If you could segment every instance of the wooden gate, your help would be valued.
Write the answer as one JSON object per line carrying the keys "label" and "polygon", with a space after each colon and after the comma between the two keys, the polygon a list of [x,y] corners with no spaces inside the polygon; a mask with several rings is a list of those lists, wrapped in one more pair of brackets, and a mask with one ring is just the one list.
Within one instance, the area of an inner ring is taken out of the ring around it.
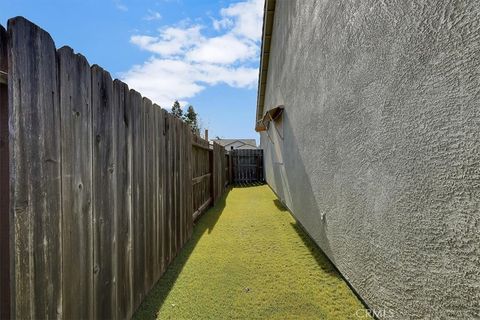
{"label": "wooden gate", "polygon": [[234,184],[248,184],[255,183],[264,182],[263,155],[263,150],[259,149],[238,149],[230,151],[231,162],[232,166],[232,179]]}

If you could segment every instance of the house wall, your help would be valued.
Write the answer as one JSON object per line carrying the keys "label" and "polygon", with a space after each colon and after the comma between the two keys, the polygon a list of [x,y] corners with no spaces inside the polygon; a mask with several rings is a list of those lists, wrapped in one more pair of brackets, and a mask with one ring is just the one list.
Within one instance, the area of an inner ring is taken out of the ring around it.
{"label": "house wall", "polygon": [[267,181],[307,231],[371,308],[378,312],[379,318],[412,319],[454,318],[473,319],[480,315],[480,34],[480,1],[398,1],[356,0],[293,1],[279,0],[276,5],[264,111],[279,105],[285,106],[281,130],[271,129],[261,134],[261,145],[264,149]]}

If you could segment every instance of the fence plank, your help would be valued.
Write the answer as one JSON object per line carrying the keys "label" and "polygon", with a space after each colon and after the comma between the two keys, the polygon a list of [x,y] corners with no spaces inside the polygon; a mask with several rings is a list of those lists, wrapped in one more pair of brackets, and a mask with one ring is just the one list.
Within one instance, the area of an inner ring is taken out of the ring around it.
{"label": "fence plank", "polygon": [[164,173],[165,171],[164,180],[165,189],[164,193],[165,197],[164,211],[164,227],[165,231],[164,238],[164,252],[165,266],[169,265],[171,253],[170,241],[171,235],[171,218],[170,220],[171,212],[171,177],[172,173],[171,166],[171,147],[170,143],[171,137],[170,127],[171,117],[167,112],[164,112],[164,124],[165,154]]}
{"label": "fence plank", "polygon": [[172,143],[172,165],[173,189],[172,196],[173,200],[172,221],[172,226],[173,233],[172,240],[172,255],[171,259],[173,260],[177,253],[178,231],[178,198],[179,194],[178,177],[178,122],[176,118],[172,118],[172,132],[173,136]]}
{"label": "fence plank", "polygon": [[154,282],[158,281],[162,273],[161,258],[162,253],[161,246],[161,228],[162,221],[161,217],[162,207],[161,165],[161,149],[162,127],[161,120],[162,114],[161,109],[156,103],[153,107],[154,117],[154,129],[153,133],[154,140],[153,145],[156,147],[153,153],[154,161],[154,174],[155,190],[154,195],[156,204],[154,213],[155,217],[154,249]]}
{"label": "fence plank", "polygon": [[144,148],[145,170],[145,248],[145,290],[148,291],[153,281],[153,235],[154,231],[153,216],[154,205],[153,200],[153,177],[154,179],[153,170],[153,160],[154,152],[152,144],[153,114],[152,116],[153,108],[152,103],[149,99],[145,98],[143,100],[143,108],[145,120],[144,121]]}
{"label": "fence plank", "polygon": [[60,169],[61,165],[60,144],[60,116],[58,105],[56,54],[54,42],[47,33],[23,18],[15,18],[8,21],[9,45],[9,103],[11,143],[10,165],[11,173],[11,207],[13,214],[15,269],[15,318],[55,318],[61,311],[61,284],[60,280],[61,262],[61,236],[60,229],[61,203]]}
{"label": "fence plank", "polygon": [[175,189],[173,193],[175,201],[175,209],[174,213],[175,217],[175,225],[174,229],[175,235],[174,237],[175,241],[174,250],[174,254],[173,258],[177,256],[180,240],[180,195],[182,191],[180,187],[180,153],[181,143],[182,139],[180,131],[180,122],[178,119],[174,119],[175,137],[177,138],[174,144],[175,150],[174,165]]}
{"label": "fence plank", "polygon": [[101,68],[95,65],[92,69],[92,99],[94,143],[93,148],[93,190],[94,200],[93,204],[94,228],[94,317],[98,319],[107,319],[115,316],[116,304],[115,285],[114,281],[115,277],[116,252],[115,241],[115,224],[116,162],[115,146],[116,140],[115,133],[115,108],[113,108],[113,87],[112,80],[109,74]]}
{"label": "fence plank", "polygon": [[162,273],[166,270],[166,266],[168,265],[167,255],[168,249],[167,243],[168,231],[168,219],[167,215],[168,205],[168,160],[167,162],[168,156],[168,113],[164,110],[161,111],[162,116],[161,123],[162,127],[161,134],[161,140],[162,142],[160,148],[162,153],[160,157],[161,161],[161,166],[162,174],[161,178],[162,188],[161,196],[162,195],[162,209],[161,217],[162,221],[161,234],[162,246],[161,244],[162,252]]}
{"label": "fence plank", "polygon": [[[187,201],[187,194],[190,192],[186,192],[188,189],[187,181],[186,164],[186,150],[187,134],[189,126],[183,122],[181,122],[182,140],[181,157],[180,161],[181,169],[181,176],[180,180],[182,185],[181,188],[182,189],[181,194],[181,221],[180,225],[181,229],[181,237],[180,248],[182,248],[186,240],[186,231],[187,207],[186,209]],[[191,146],[187,149],[191,150]]]}
{"label": "fence plank", "polygon": [[143,137],[143,128],[141,112],[142,112],[142,98],[140,94],[134,90],[130,90],[129,98],[132,117],[132,197],[132,218],[133,223],[132,227],[133,253],[133,272],[134,310],[138,307],[143,299],[144,291],[144,262],[145,258],[144,251],[144,231],[143,222],[144,204],[142,191],[144,178],[143,163],[143,147],[142,143]]}
{"label": "fence plank", "polygon": [[187,228],[187,241],[191,237],[193,229],[193,214],[194,210],[193,205],[193,188],[192,181],[193,177],[192,150],[191,146],[192,142],[193,135],[190,130],[187,135],[187,145],[186,143],[187,152],[186,150],[187,156],[187,181],[188,185],[187,190],[192,190],[188,197],[187,202],[187,222],[186,220]]}
{"label": "fence plank", "polygon": [[169,198],[170,206],[169,213],[170,227],[170,235],[169,240],[170,248],[169,257],[169,261],[173,260],[175,256],[175,245],[176,241],[175,238],[176,234],[175,217],[176,204],[175,197],[176,190],[175,177],[175,155],[176,157],[175,149],[176,145],[175,144],[175,120],[171,115],[169,118],[169,148],[170,154],[169,161],[170,165],[169,166],[170,188]]}
{"label": "fence plank", "polygon": [[[61,128],[62,176],[62,228],[63,232],[62,243],[62,306],[63,316],[68,319],[77,317],[82,318],[92,318],[93,314],[92,296],[93,290],[92,253],[92,176],[91,95],[91,76],[90,67],[87,61],[83,56],[74,54],[72,48],[64,47],[58,50],[59,79],[60,91]],[[71,290],[73,285],[76,290]]]}
{"label": "fence plank", "polygon": [[113,101],[115,110],[116,134],[116,193],[116,221],[117,257],[116,298],[117,302],[116,319],[129,319],[133,312],[133,281],[132,258],[132,194],[131,190],[132,176],[132,117],[128,86],[119,80],[113,81]]}
{"label": "fence plank", "polygon": [[[9,196],[9,148],[8,117],[8,97],[7,92],[8,88],[6,84],[0,84],[0,258],[0,319],[10,319],[10,251],[10,239]],[[7,47],[7,36],[6,31],[0,24],[0,71],[4,72],[8,72]]]}
{"label": "fence plank", "polygon": [[184,177],[185,179],[184,164],[185,134],[187,129],[186,125],[183,121],[179,121],[180,140],[179,143],[179,189],[180,187],[179,196],[179,240],[177,252],[183,246],[184,236],[184,226],[185,216],[184,218],[185,212],[184,208],[185,198],[185,184]]}

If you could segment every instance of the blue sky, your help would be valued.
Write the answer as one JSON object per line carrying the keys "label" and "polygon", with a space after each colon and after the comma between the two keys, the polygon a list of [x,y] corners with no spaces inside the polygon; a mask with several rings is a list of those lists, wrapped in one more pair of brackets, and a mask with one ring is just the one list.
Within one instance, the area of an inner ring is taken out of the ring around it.
{"label": "blue sky", "polygon": [[225,138],[258,138],[254,128],[260,46],[263,0],[84,0],[0,0],[0,23],[5,26],[9,18],[20,15],[39,25],[51,34],[58,48],[67,45],[88,58],[90,64],[98,64],[110,72],[114,78],[122,79],[130,86],[167,109],[176,98],[183,104],[192,104],[199,114],[204,128],[208,128],[212,137],[219,136]]}

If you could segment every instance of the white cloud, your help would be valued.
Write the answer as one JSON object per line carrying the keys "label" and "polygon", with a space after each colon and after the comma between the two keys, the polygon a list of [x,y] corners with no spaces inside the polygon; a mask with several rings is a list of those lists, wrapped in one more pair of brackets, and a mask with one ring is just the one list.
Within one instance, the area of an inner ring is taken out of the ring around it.
{"label": "white cloud", "polygon": [[230,64],[238,61],[242,61],[250,59],[255,59],[257,56],[258,46],[255,42],[242,40],[229,33],[218,37],[213,37],[196,44],[194,48],[186,53],[185,57],[189,60],[199,62],[203,62],[225,64]]}
{"label": "white cloud", "polygon": [[217,27],[228,28],[233,26],[233,32],[237,35],[254,40],[260,40],[262,29],[264,0],[250,0],[252,1],[241,2],[233,4],[228,7],[221,10],[222,19],[217,21]]}
{"label": "white cloud", "polygon": [[161,56],[167,56],[167,57],[180,54],[192,48],[195,44],[203,41],[200,31],[201,31],[201,26],[191,26],[186,28],[170,27],[160,30],[160,35],[157,37],[142,35],[136,35],[131,37],[130,41],[144,50],[146,50]]}
{"label": "white cloud", "polygon": [[150,10],[148,10],[148,14],[144,17],[144,20],[151,21],[156,20],[160,20],[162,17],[160,13],[156,11]]}
{"label": "white cloud", "polygon": [[230,86],[240,88],[251,88],[256,84],[258,73],[258,68],[240,67],[229,67],[208,63],[198,63],[173,59],[164,59],[152,57],[142,65],[137,65],[121,76],[131,87],[136,89],[145,96],[164,107],[170,107],[175,99],[183,100],[191,98],[206,88],[206,86],[212,86],[220,83],[224,83]]}
{"label": "white cloud", "polygon": [[221,9],[219,20],[213,20],[212,29],[217,31],[216,36],[205,35],[206,26],[183,21],[176,26],[168,26],[160,29],[155,36],[138,34],[131,37],[130,42],[142,49],[150,52],[154,55],[142,64],[134,66],[128,71],[121,74],[121,78],[130,86],[164,107],[170,107],[175,99],[184,100],[193,97],[209,86],[213,86],[221,83],[238,88],[254,88],[257,83],[259,50],[263,12],[263,0],[249,0],[233,4],[226,8]]}
{"label": "white cloud", "polygon": [[151,58],[143,64],[135,66],[122,76],[130,86],[140,91],[145,96],[164,107],[170,107],[175,99],[184,99],[192,97],[203,90],[205,87],[192,80],[192,68],[188,63],[178,60]]}
{"label": "white cloud", "polygon": [[224,18],[220,20],[213,19],[213,26],[216,31],[220,31],[222,29],[228,28],[232,26],[233,25],[233,21],[227,18]]}
{"label": "white cloud", "polygon": [[126,12],[128,11],[128,7],[120,1],[119,0],[115,0],[113,1],[116,8],[121,11]]}

